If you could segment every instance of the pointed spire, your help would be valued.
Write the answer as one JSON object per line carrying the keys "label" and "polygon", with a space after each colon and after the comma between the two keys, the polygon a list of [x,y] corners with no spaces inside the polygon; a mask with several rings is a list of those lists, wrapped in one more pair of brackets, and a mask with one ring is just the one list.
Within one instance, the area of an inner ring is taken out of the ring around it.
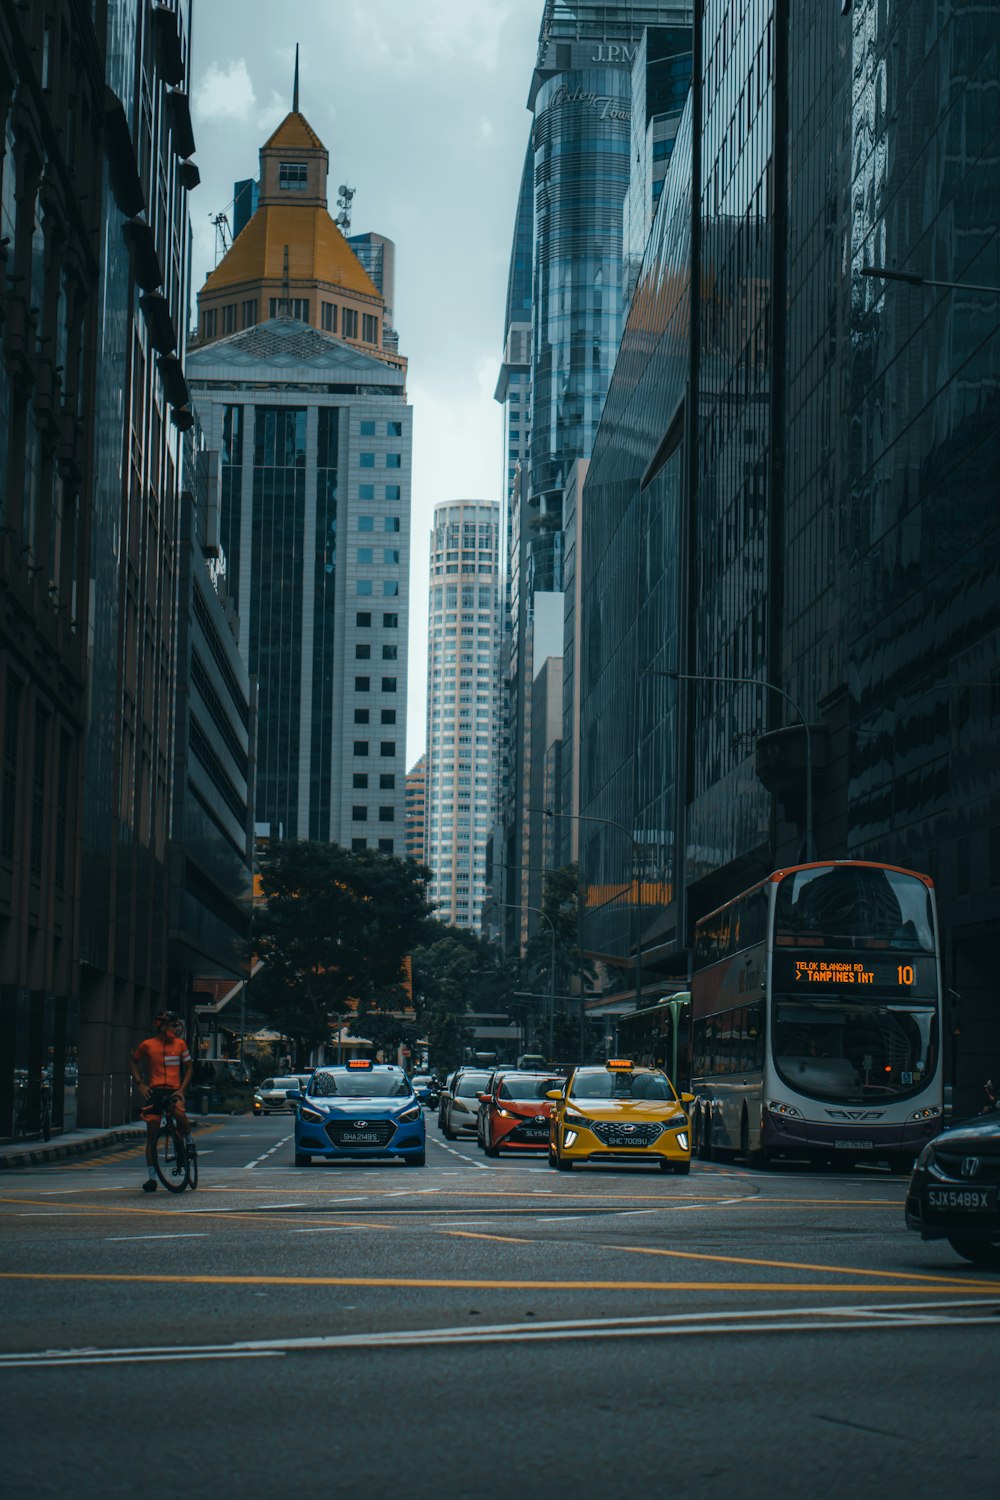
{"label": "pointed spire", "polygon": [[294,113],[299,113],[299,44],[296,44],[293,95],[293,100],[292,109]]}

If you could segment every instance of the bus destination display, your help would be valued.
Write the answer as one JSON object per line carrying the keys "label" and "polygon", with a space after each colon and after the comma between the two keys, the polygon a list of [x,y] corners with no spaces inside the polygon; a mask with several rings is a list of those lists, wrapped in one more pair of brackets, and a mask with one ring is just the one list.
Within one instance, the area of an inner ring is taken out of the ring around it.
{"label": "bus destination display", "polygon": [[934,960],[927,956],[907,955],[903,960],[901,955],[858,958],[855,953],[824,956],[775,953],[773,961],[774,985],[783,991],[850,992],[860,996],[866,992],[874,997],[930,995],[934,993],[935,975]]}

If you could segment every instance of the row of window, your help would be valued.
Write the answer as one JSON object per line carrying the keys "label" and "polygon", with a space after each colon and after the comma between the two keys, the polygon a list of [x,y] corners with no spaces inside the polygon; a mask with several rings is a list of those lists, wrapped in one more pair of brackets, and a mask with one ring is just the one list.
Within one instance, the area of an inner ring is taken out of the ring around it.
{"label": "row of window", "polygon": [[[357,517],[357,528],[359,532],[374,532],[376,519],[374,515],[364,514]],[[388,515],[382,517],[384,531],[398,533],[401,529],[401,517]],[[386,499],[400,499],[399,486],[386,486]],[[360,485],[359,490],[359,498],[364,499],[374,499],[374,493],[365,494],[366,490],[373,490],[372,486]]]}
{"label": "row of window", "polygon": [[[398,646],[394,644],[383,644],[381,649],[382,661],[394,661],[398,659]],[[371,645],[367,643],[358,643],[355,647],[355,656],[357,660],[371,660]]]}
{"label": "row of window", "polygon": [[[353,753],[355,757],[363,758],[370,756],[369,741],[365,740],[354,740],[353,745]],[[395,742],[381,741],[379,755],[384,758],[390,758],[395,756],[396,752]]]}
{"label": "row of window", "polygon": [[[321,300],[320,309],[320,323],[323,330],[349,340],[358,340],[360,319],[360,343],[377,346],[379,342],[379,318],[373,314],[359,313],[356,309]],[[256,325],[258,321],[258,302],[255,297],[217,307],[205,308],[202,313],[202,337],[207,340],[236,333]],[[310,299],[298,297],[270,297],[268,303],[268,319],[286,316],[308,324],[310,320]],[[389,436],[401,436],[401,423],[389,423]]]}
{"label": "row of window", "polygon": [[[377,851],[392,854],[394,851],[394,839],[379,839],[377,842]],[[368,842],[365,838],[357,837],[352,839],[351,847],[353,852],[363,852],[367,850],[368,846]]]}
{"label": "row of window", "polygon": [[[394,597],[399,595],[399,580],[383,579],[382,584],[382,594],[387,597]],[[371,596],[374,591],[373,581],[369,579],[358,579],[356,586],[356,592],[358,596]]]}
{"label": "row of window", "polygon": [[[359,547],[356,551],[356,561],[360,564],[371,564],[375,563],[374,549],[370,547]],[[386,564],[400,564],[400,549],[390,548],[383,549],[382,562]]]}
{"label": "row of window", "polygon": [[[395,808],[391,805],[379,805],[378,810],[378,821],[383,822],[395,822]],[[368,821],[368,806],[363,804],[352,805],[352,822]]]}
{"label": "row of window", "polygon": [[[391,469],[402,469],[402,455],[397,452],[388,452],[383,455],[384,459],[384,467]],[[363,468],[374,468],[376,464],[376,456],[374,452],[368,451],[362,451],[359,455],[359,465]]]}
{"label": "row of window", "polygon": [[[356,612],[356,627],[361,628],[372,628],[372,614],[367,611]],[[399,614],[385,612],[382,616],[382,626],[387,629],[398,628],[399,620]]]}
{"label": "row of window", "polygon": [[[385,427],[386,435],[390,437],[402,437],[403,425],[401,421],[393,419],[386,422]],[[378,425],[374,419],[365,419],[360,422],[359,431],[362,436],[375,436]]]}
{"label": "row of window", "polygon": [[[370,709],[355,708],[354,713],[354,724],[359,725],[367,725],[370,721]],[[384,725],[395,725],[397,721],[396,709],[383,709],[380,713],[380,722]]]}
{"label": "row of window", "polygon": [[[371,690],[371,679],[367,676],[356,676],[354,681],[355,691],[360,692],[367,692]],[[381,679],[381,689],[385,692],[395,692],[397,688],[397,678],[384,676]]]}

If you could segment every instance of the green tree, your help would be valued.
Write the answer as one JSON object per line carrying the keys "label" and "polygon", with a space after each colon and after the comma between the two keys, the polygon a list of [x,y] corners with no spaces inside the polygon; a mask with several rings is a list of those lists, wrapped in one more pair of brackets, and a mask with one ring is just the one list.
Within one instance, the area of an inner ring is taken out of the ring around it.
{"label": "green tree", "polygon": [[260,863],[262,902],[255,915],[255,945],[263,966],[254,980],[254,997],[272,1026],[294,1041],[297,1067],[311,1048],[329,1043],[331,1026],[344,1024],[356,1007],[373,1007],[399,996],[405,958],[421,939],[430,910],[426,889],[430,872],[420,865],[373,851],[350,852],[337,845],[310,841],[279,841],[269,845]]}
{"label": "green tree", "polygon": [[[596,967],[583,951],[580,944],[579,876],[576,863],[545,873],[541,906],[547,921],[540,920],[526,946],[525,957],[532,970],[534,989],[540,993],[554,993],[552,1061],[568,1061],[577,1057],[579,1049],[580,1001],[565,999],[571,987],[589,989],[596,973]],[[539,1051],[548,1052],[548,1011],[537,1022],[536,1043]]]}
{"label": "green tree", "polygon": [[439,922],[432,922],[426,943],[413,954],[413,989],[420,1034],[428,1043],[432,1065],[442,1073],[461,1063],[472,1035],[468,1011],[507,1011],[514,980],[499,948],[466,930]]}

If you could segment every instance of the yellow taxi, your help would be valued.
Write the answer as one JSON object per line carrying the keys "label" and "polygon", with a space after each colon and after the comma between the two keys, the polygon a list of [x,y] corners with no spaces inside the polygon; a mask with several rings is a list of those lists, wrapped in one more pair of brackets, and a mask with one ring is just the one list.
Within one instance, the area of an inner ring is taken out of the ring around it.
{"label": "yellow taxi", "polygon": [[685,1106],[693,1102],[693,1094],[677,1094],[667,1074],[658,1069],[634,1065],[630,1060],[612,1059],[605,1065],[577,1067],[570,1076],[564,1090],[549,1092],[547,1097],[554,1102],[550,1122],[549,1165],[567,1172],[578,1162],[638,1160],[657,1163],[662,1171],[689,1174],[691,1161],[690,1130]]}

